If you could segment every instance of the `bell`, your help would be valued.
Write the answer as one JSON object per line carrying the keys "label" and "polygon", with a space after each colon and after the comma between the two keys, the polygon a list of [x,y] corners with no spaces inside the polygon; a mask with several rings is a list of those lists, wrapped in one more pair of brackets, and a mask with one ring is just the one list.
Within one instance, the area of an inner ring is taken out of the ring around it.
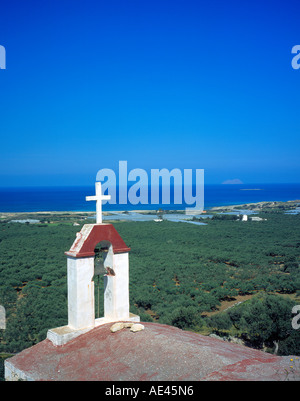
{"label": "bell", "polygon": [[104,263],[102,259],[98,258],[96,258],[94,264],[94,276],[101,275],[107,274],[106,273],[106,269],[104,267]]}

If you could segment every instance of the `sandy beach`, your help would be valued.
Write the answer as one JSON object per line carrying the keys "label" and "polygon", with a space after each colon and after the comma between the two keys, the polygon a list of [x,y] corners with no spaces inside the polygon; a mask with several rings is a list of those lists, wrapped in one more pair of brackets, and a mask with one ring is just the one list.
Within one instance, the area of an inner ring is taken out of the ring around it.
{"label": "sandy beach", "polygon": [[[262,202],[220,206],[212,207],[202,212],[204,216],[206,212],[213,213],[243,209],[248,209],[259,212],[259,211],[268,210],[280,207],[289,210],[299,207],[300,203],[300,200],[290,200],[292,201],[282,202],[277,201],[271,202],[266,201]],[[96,211],[36,211],[34,212],[0,212],[0,219],[15,218],[34,216],[48,217],[55,216],[61,217],[64,216],[83,218],[95,216]],[[111,216],[124,214],[125,216],[135,213],[146,215],[175,214],[180,214],[185,215],[185,210],[137,210],[128,211],[124,210],[108,211],[103,211],[103,216]],[[202,213],[199,212],[198,215]]]}

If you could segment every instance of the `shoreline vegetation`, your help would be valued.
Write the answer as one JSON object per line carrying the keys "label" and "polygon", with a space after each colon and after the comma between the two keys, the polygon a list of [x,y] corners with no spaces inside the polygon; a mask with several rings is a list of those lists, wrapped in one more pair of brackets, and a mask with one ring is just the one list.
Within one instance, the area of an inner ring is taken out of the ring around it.
{"label": "shoreline vegetation", "polygon": [[242,208],[243,209],[249,209],[255,211],[263,211],[272,209],[276,208],[280,208],[283,210],[292,210],[297,208],[300,204],[300,200],[291,200],[289,201],[284,202],[276,201],[265,201],[253,203],[249,203],[236,205],[218,206],[213,207],[209,210],[211,211],[230,210]]}

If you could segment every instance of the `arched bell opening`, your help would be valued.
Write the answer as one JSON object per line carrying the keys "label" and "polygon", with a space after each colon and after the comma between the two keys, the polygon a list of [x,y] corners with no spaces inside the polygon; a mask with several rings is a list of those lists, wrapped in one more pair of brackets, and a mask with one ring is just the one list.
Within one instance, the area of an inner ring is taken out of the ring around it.
{"label": "arched bell opening", "polygon": [[100,241],[96,246],[94,250],[95,255],[94,258],[94,273],[93,277],[94,285],[95,311],[95,318],[98,318],[104,314],[104,294],[107,284],[107,277],[116,275],[113,269],[113,253],[112,244],[108,241]]}

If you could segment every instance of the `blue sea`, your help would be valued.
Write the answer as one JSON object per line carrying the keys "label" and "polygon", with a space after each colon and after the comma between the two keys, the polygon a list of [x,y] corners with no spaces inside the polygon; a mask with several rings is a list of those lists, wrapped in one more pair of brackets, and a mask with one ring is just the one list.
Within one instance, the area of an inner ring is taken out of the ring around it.
{"label": "blue sea", "polygon": [[[94,195],[95,191],[94,185],[90,186],[66,187],[38,187],[0,188],[0,212],[27,212],[50,211],[95,211],[95,202],[85,201],[86,196]],[[279,201],[300,200],[300,184],[272,184],[230,185],[226,184],[218,185],[207,184],[204,188],[204,209],[208,210],[212,207],[217,206],[234,205],[265,201]],[[193,205],[181,204],[180,205],[173,203],[171,195],[171,205],[160,204],[136,205],[126,204],[128,205],[111,205],[107,203],[103,205],[103,211],[134,210],[156,210],[160,208],[167,210],[183,210],[187,207],[193,207]]]}

